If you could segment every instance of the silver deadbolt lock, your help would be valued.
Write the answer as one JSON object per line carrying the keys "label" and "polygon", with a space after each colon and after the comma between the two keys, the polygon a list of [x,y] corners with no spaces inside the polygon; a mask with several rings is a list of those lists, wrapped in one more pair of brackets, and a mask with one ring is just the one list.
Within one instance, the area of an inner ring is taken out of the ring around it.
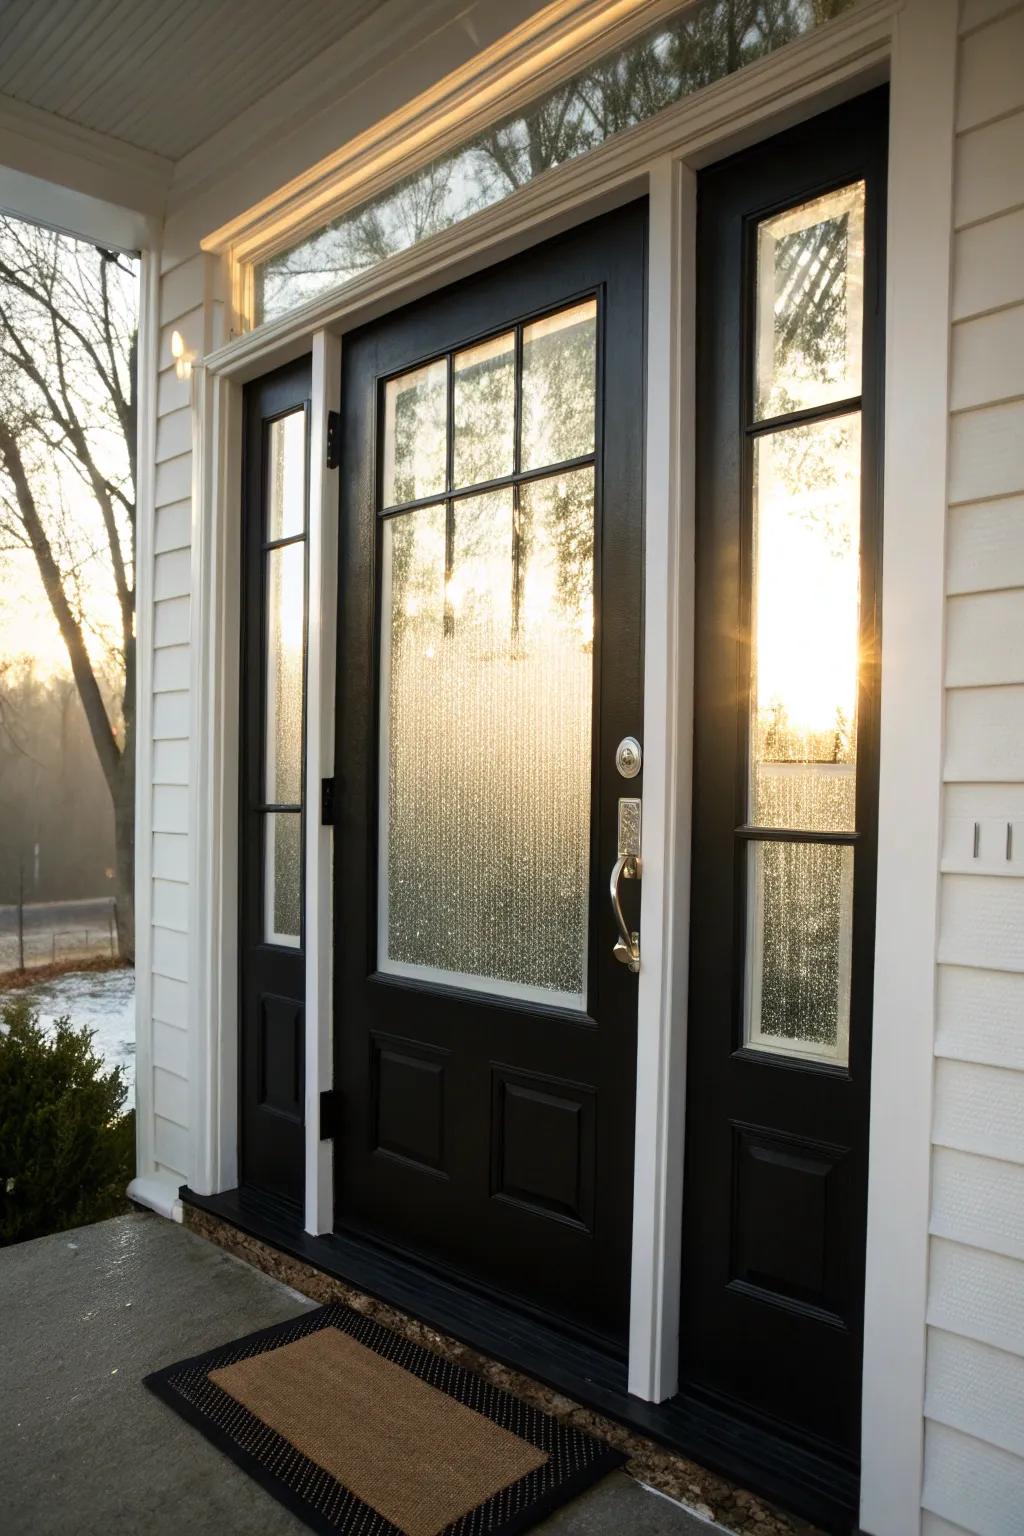
{"label": "silver deadbolt lock", "polygon": [[635,737],[629,736],[621,740],[616,750],[615,761],[617,769],[621,777],[628,780],[635,778],[639,774],[642,764],[642,750],[639,742]]}

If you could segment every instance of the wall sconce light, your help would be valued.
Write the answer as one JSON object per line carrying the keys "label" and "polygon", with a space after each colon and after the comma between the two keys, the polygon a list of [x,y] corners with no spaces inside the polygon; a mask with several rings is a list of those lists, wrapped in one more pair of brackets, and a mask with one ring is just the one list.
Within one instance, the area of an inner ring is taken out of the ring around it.
{"label": "wall sconce light", "polygon": [[194,354],[186,349],[184,338],[176,328],[172,333],[170,344],[171,354],[175,361],[175,368],[176,376],[181,380],[186,380],[191,377]]}

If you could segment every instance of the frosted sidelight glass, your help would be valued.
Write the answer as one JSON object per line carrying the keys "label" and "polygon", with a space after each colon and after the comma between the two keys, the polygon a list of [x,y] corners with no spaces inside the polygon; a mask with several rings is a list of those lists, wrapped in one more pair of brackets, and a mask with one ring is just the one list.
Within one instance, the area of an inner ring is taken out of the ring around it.
{"label": "frosted sidelight glass", "polygon": [[585,998],[590,822],[594,521],[592,467],[522,487],[519,514],[511,488],[395,516],[383,529],[379,966],[382,970],[524,999],[583,1007]]}
{"label": "frosted sidelight glass", "polygon": [[453,487],[471,486],[510,475],[513,470],[515,413],[515,352],[514,335],[509,333],[456,354],[454,360]]}
{"label": "frosted sidelight glass", "polygon": [[590,300],[523,327],[523,361],[521,451],[522,469],[528,470],[571,460],[593,452],[595,443],[596,303]]}
{"label": "frosted sidelight glass", "polygon": [[306,486],[306,419],[304,410],[298,410],[269,423],[267,450],[266,525],[266,540],[270,542],[303,534],[305,526]]}
{"label": "frosted sidelight glass", "polygon": [[751,775],[749,821],[754,825],[816,831],[852,831],[855,826],[856,744],[860,612],[860,415],[852,414],[759,436],[755,446],[751,715]]}
{"label": "frosted sidelight glass", "polygon": [[267,943],[298,947],[300,941],[302,902],[302,854],[301,839],[302,817],[299,811],[267,813],[264,817],[264,938]]}
{"label": "frosted sidelight glass", "polygon": [[272,804],[299,804],[302,795],[303,688],[305,616],[305,541],[301,541],[268,550],[266,557],[267,585],[265,764],[265,800]]}
{"label": "frosted sidelight glass", "polygon": [[861,392],[861,345],[863,322],[865,184],[861,181],[763,221],[758,228],[758,283],[756,416],[763,419],[856,396]]}
{"label": "frosted sidelight glass", "polygon": [[385,412],[383,458],[383,505],[392,506],[443,492],[446,486],[447,404],[447,362],[443,358],[386,383],[385,390]]}
{"label": "frosted sidelight glass", "polygon": [[848,1056],[854,851],[850,846],[769,841],[748,845],[748,926],[746,1000],[746,1043],[752,1047],[846,1065]]}

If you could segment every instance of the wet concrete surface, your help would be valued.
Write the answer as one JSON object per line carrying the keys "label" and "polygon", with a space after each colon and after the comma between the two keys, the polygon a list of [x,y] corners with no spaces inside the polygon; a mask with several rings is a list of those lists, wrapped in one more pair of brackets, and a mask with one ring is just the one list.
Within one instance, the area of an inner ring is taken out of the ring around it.
{"label": "wet concrete surface", "polygon": [[[136,1214],[0,1250],[0,1531],[9,1536],[255,1536],[298,1536],[307,1527],[140,1385],[147,1372],[297,1314],[314,1303],[195,1235],[152,1214]],[[538,1536],[708,1536],[717,1529],[618,1472],[536,1528]]]}

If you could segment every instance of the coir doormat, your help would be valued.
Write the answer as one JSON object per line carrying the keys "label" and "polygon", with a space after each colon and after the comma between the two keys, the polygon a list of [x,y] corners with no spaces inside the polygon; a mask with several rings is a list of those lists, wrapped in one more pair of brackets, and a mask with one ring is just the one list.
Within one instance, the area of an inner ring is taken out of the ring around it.
{"label": "coir doormat", "polygon": [[595,1438],[570,1427],[344,1305],[336,1303],[148,1375],[146,1385],[316,1531],[357,1536],[509,1536],[524,1531],[624,1461],[624,1456]]}

